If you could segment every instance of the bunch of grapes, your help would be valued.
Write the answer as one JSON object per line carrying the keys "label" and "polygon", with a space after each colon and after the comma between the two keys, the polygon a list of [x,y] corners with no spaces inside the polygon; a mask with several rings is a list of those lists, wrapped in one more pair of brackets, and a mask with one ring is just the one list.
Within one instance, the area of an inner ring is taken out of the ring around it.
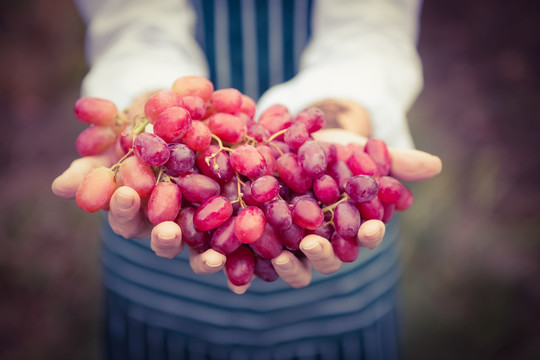
{"label": "bunch of grapes", "polygon": [[75,114],[78,119],[91,125],[77,137],[76,148],[82,156],[99,154],[114,146],[122,149],[123,157],[111,167],[97,167],[87,175],[76,193],[77,204],[86,211],[93,212],[107,208],[113,192],[120,186],[130,186],[141,197],[141,209],[152,224],[173,220],[181,227],[183,243],[200,252],[211,248],[227,256],[225,270],[230,281],[237,286],[248,283],[254,275],[266,281],[275,281],[278,277],[270,261],[286,249],[301,257],[298,244],[307,234],[316,234],[330,240],[337,257],[344,262],[353,262],[360,252],[356,236],[362,222],[374,218],[388,223],[396,210],[405,210],[413,203],[413,196],[409,189],[390,175],[391,159],[386,144],[381,140],[370,138],[365,145],[355,144],[343,145],[314,140],[312,134],[324,127],[325,119],[323,112],[314,107],[303,110],[294,116],[283,105],[274,105],[261,114],[258,121],[254,121],[256,106],[253,100],[235,89],[214,90],[213,84],[206,78],[191,76],[177,79],[171,88],[157,92],[146,101],[143,113],[130,120],[109,100],[87,97],[80,98],[75,105]]}

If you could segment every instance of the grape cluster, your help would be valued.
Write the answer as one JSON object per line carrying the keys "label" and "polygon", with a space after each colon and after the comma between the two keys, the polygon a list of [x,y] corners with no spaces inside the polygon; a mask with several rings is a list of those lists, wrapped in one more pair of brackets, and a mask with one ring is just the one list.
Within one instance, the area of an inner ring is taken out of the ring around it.
{"label": "grape cluster", "polygon": [[98,167],[91,171],[82,182],[76,194],[76,202],[84,211],[93,212],[107,208],[113,192],[120,186],[130,186],[141,196],[141,209],[152,224],[173,220],[181,227],[183,243],[200,252],[212,248],[226,256],[225,270],[230,281],[237,286],[248,283],[254,274],[265,281],[275,281],[278,277],[270,262],[286,248],[301,258],[299,243],[307,234],[316,234],[329,239],[338,258],[344,262],[353,262],[360,252],[356,236],[362,222],[371,219],[388,222],[396,210],[405,210],[413,203],[413,196],[409,189],[390,175],[391,159],[386,144],[378,139],[370,138],[365,145],[355,144],[343,145],[314,140],[312,134],[324,127],[325,119],[323,112],[314,107],[303,110],[294,116],[282,105],[271,106],[255,121],[256,104],[251,98],[232,88],[215,90],[211,82],[203,77],[189,76],[177,79],[170,89],[157,92],[145,101],[144,112],[130,120],[108,100],[89,97],[80,98],[75,105],[75,117],[91,125],[81,133],[76,141],[76,149],[83,156],[99,154],[114,146],[122,149],[123,157],[111,167]]}

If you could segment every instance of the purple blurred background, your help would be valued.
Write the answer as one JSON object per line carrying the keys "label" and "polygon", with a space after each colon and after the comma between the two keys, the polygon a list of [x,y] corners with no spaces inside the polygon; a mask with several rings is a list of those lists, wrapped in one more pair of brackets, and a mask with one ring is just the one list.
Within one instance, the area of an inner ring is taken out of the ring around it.
{"label": "purple blurred background", "polygon": [[[417,196],[414,207],[403,215],[404,321],[405,359],[531,359],[540,357],[540,280],[540,145],[540,2],[519,0],[502,5],[500,1],[425,1],[419,49],[424,63],[425,88],[410,114],[410,124],[417,147],[440,156],[445,166],[441,176],[419,184],[409,184]],[[0,111],[3,134],[0,144],[1,234],[0,265],[0,359],[91,359],[98,355],[101,298],[97,233],[98,215],[85,214],[73,202],[52,196],[49,183],[77,156],[72,142],[85,125],[74,120],[72,109],[86,68],[83,51],[84,27],[71,1],[3,0],[0,5]]]}

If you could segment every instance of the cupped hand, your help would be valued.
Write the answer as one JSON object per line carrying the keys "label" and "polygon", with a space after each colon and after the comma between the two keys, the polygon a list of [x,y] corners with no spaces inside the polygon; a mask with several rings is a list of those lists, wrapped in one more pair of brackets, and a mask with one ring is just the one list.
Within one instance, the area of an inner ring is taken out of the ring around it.
{"label": "cupped hand", "polygon": [[[306,259],[300,259],[289,251],[285,250],[277,257],[272,260],[275,270],[286,283],[295,288],[303,287],[310,284],[312,277],[312,268],[324,274],[330,274],[336,272],[342,264],[333,251],[330,241],[320,236],[314,235],[308,235],[300,242],[300,249],[305,255]],[[399,180],[412,181],[426,180],[440,173],[442,169],[442,162],[438,157],[422,151],[411,149],[398,149],[388,148],[392,159],[391,175]],[[380,244],[384,236],[386,228],[384,222],[377,220],[369,220],[362,223],[357,235],[358,244],[363,248],[373,249]],[[316,140],[343,144],[354,143],[365,144],[367,138],[363,137],[342,129],[323,129],[313,135]]]}

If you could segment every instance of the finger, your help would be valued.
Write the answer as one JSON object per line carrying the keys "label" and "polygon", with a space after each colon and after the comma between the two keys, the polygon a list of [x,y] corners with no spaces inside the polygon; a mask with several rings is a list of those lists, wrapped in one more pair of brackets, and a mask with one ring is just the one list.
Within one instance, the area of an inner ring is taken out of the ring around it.
{"label": "finger", "polygon": [[358,232],[358,238],[359,246],[370,249],[376,248],[381,242],[384,236],[386,228],[384,223],[379,220],[366,220],[361,226]]}
{"label": "finger", "polygon": [[102,155],[90,156],[84,157],[74,160],[66,170],[54,180],[51,187],[54,194],[66,198],[74,198],[78,188],[87,174],[93,169],[100,166],[110,166],[112,162],[111,158],[109,154],[104,154]]}
{"label": "finger", "polygon": [[151,248],[158,256],[171,259],[178,255],[183,249],[183,243],[181,240],[181,228],[174,222],[168,220],[157,225],[152,229],[151,236]]}
{"label": "finger", "polygon": [[314,139],[320,141],[326,141],[334,143],[338,143],[344,145],[351,143],[355,143],[364,145],[367,141],[367,138],[364,137],[352,132],[343,129],[331,128],[329,129],[322,129],[312,134]]}
{"label": "finger", "polygon": [[299,288],[307,286],[312,280],[311,266],[308,261],[301,260],[289,251],[286,250],[272,260],[274,268],[280,277],[290,286],[294,288]]}
{"label": "finger", "polygon": [[408,181],[418,181],[428,179],[438,174],[442,171],[442,162],[440,158],[426,152],[414,149],[389,149],[392,160],[392,164],[391,175],[401,180]]}
{"label": "finger", "polygon": [[324,274],[330,274],[336,272],[341,266],[342,262],[338,259],[333,250],[331,243],[323,237],[311,234],[305,237],[300,244],[300,249],[306,256],[309,260],[312,266],[318,271]]}
{"label": "finger", "polygon": [[227,282],[230,290],[234,293],[240,295],[245,293],[250,286],[251,285],[251,281],[248,283],[240,286],[232,284],[228,279]]}
{"label": "finger", "polygon": [[190,248],[190,265],[194,272],[198,274],[208,274],[217,272],[223,268],[226,260],[226,256],[212,249],[207,250],[201,253],[200,253],[195,250]]}
{"label": "finger", "polygon": [[126,238],[141,237],[146,237],[150,232],[152,226],[140,210],[140,197],[134,189],[126,186],[120,187],[114,192],[109,204],[109,212],[108,217],[110,226],[116,234],[120,235]]}

